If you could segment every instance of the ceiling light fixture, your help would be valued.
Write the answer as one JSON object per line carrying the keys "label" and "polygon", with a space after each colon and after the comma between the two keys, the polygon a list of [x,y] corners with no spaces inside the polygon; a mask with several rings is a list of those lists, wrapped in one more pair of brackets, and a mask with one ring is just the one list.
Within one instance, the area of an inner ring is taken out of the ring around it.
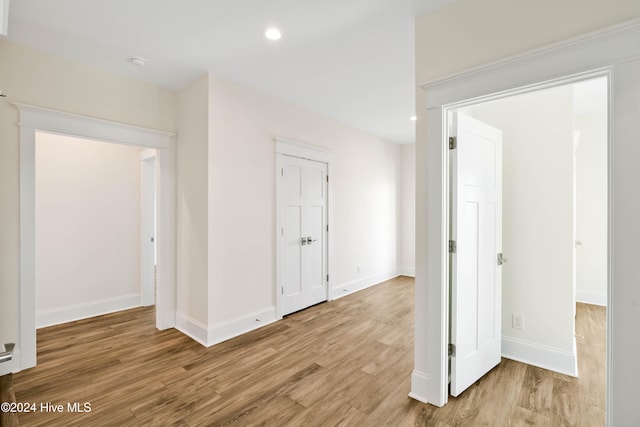
{"label": "ceiling light fixture", "polygon": [[412,121],[416,121],[417,120],[417,116],[413,116],[409,119]]}
{"label": "ceiling light fixture", "polygon": [[134,57],[129,57],[128,60],[131,63],[137,66],[142,67],[146,65],[147,61],[145,58],[137,56],[132,56]]}
{"label": "ceiling light fixture", "polygon": [[265,30],[264,34],[267,39],[275,41],[281,39],[282,35],[279,29],[275,28],[276,27],[272,27]]}

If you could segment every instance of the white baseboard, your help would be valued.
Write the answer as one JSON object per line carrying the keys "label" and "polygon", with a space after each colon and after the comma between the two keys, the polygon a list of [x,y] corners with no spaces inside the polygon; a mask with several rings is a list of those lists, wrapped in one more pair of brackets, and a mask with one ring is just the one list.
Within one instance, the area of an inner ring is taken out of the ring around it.
{"label": "white baseboard", "polygon": [[204,346],[208,347],[235,337],[267,325],[276,321],[276,311],[274,306],[232,319],[212,325],[208,326],[179,312],[176,317],[176,329],[182,332]]}
{"label": "white baseboard", "polygon": [[400,275],[399,270],[395,269],[388,272],[377,274],[336,286],[331,289],[330,300],[334,300],[378,284],[396,277]]}
{"label": "white baseboard", "polygon": [[176,324],[175,328],[186,335],[206,347],[207,345],[207,327],[206,325],[179,312],[176,315]]}
{"label": "white baseboard", "polygon": [[525,341],[510,337],[502,336],[502,356],[506,358],[564,374],[575,377],[578,375],[577,366],[577,360],[574,342],[574,352],[572,352]]}
{"label": "white baseboard", "polygon": [[599,292],[584,290],[576,290],[576,302],[595,305],[607,307],[607,296],[606,292]]}
{"label": "white baseboard", "polygon": [[207,342],[209,346],[219,343],[275,322],[277,320],[275,307],[270,307],[255,312],[209,326],[208,331],[208,338]]}
{"label": "white baseboard", "polygon": [[36,328],[41,328],[83,319],[138,307],[141,305],[141,294],[131,294],[117,297],[99,300],[52,309],[43,310],[36,312]]}
{"label": "white baseboard", "polygon": [[430,403],[426,396],[428,393],[429,384],[428,383],[428,375],[422,372],[415,370],[413,370],[411,377],[411,390],[408,396],[423,403]]}
{"label": "white baseboard", "polygon": [[415,277],[415,267],[399,267],[398,270],[398,274],[403,276],[414,277]]}

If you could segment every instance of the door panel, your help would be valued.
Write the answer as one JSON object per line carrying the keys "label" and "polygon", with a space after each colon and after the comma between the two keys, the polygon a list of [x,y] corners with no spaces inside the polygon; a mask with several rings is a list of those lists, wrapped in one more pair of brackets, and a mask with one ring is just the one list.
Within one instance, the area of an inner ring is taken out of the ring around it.
{"label": "door panel", "polygon": [[283,315],[302,309],[327,299],[327,283],[326,279],[327,263],[326,229],[327,193],[327,164],[288,156],[283,156],[281,172],[284,187],[286,213],[282,233],[285,249],[283,266],[284,270],[282,287],[283,291]]}
{"label": "door panel", "polygon": [[455,352],[451,358],[451,395],[457,396],[501,361],[501,279],[500,268],[497,264],[497,254],[501,251],[502,207],[502,132],[461,113],[457,113],[453,120],[457,141],[457,148],[451,151],[451,234],[456,243],[456,252],[451,255],[451,311],[450,340],[455,346]]}

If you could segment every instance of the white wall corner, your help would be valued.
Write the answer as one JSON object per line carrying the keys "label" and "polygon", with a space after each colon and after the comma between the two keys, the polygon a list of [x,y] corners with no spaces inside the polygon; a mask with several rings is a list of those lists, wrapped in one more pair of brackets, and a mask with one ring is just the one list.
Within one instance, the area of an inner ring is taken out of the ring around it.
{"label": "white wall corner", "polygon": [[353,293],[384,282],[384,281],[392,279],[401,275],[398,269],[394,269],[387,272],[368,276],[367,277],[342,284],[337,285],[331,288],[329,299],[334,300],[349,295]]}
{"label": "white wall corner", "polygon": [[408,396],[423,403],[430,403],[427,398],[429,386],[429,379],[428,374],[415,370],[411,374],[411,390]]}
{"label": "white wall corner", "polygon": [[206,347],[211,346],[254,330],[272,323],[277,320],[275,307],[270,307],[264,309],[209,326],[207,332]]}
{"label": "white wall corner", "polygon": [[176,315],[176,324],[175,328],[184,334],[206,347],[207,345],[207,326],[204,324],[196,320],[189,317],[182,313],[178,312]]}
{"label": "white wall corner", "polygon": [[411,277],[415,277],[415,267],[410,267],[404,266],[406,267],[399,267],[398,270],[398,275],[406,276]]}
{"label": "white wall corner", "polygon": [[40,311],[36,312],[36,328],[41,328],[74,321],[138,307],[141,305],[141,294],[131,294],[122,296],[93,301]]}
{"label": "white wall corner", "polygon": [[573,352],[559,349],[521,340],[515,338],[502,336],[502,356],[506,358],[575,377],[578,375],[577,366],[577,356],[574,339],[574,347]]}
{"label": "white wall corner", "polygon": [[576,302],[595,305],[607,307],[607,294],[603,292],[599,292],[586,290],[576,290]]}

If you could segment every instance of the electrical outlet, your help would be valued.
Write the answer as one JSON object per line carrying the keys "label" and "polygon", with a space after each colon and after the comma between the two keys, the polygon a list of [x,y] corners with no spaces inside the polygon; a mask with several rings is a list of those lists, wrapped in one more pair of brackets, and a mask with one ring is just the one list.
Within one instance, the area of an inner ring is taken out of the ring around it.
{"label": "electrical outlet", "polygon": [[524,318],[522,314],[512,314],[512,327],[515,329],[524,330]]}

